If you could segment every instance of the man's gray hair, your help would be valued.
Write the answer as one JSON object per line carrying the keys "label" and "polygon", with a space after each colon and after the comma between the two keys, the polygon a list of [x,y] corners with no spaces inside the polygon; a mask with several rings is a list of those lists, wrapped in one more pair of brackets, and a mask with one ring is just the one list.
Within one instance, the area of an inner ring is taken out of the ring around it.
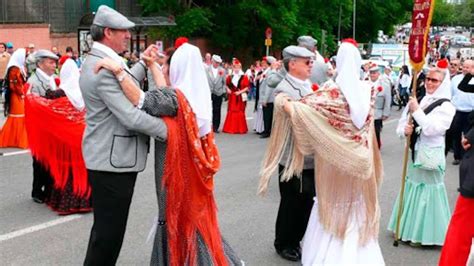
{"label": "man's gray hair", "polygon": [[99,41],[103,40],[105,36],[104,32],[105,28],[104,27],[93,24],[92,24],[90,28],[90,34],[94,42],[95,41]]}

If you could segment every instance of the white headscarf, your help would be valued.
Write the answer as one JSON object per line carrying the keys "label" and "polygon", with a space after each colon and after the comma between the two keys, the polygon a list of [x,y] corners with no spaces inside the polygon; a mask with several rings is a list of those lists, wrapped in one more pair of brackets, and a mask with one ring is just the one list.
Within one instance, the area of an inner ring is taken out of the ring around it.
{"label": "white headscarf", "polygon": [[426,94],[423,98],[420,103],[420,107],[423,108],[427,107],[430,104],[436,100],[443,98],[450,99],[451,99],[452,95],[451,94],[451,83],[449,71],[446,67],[446,69],[439,68],[437,68],[442,70],[445,72],[445,76],[442,82],[438,88],[437,88],[433,94],[429,94],[426,90]]}
{"label": "white headscarf", "polygon": [[210,89],[204,67],[202,63],[202,57],[199,49],[195,46],[188,43],[183,43],[174,53],[171,60],[169,72],[170,84],[183,92],[190,104],[195,114],[199,129],[199,133],[201,137],[206,135],[211,131],[212,119],[212,106]]}
{"label": "white headscarf", "polygon": [[349,105],[350,109],[350,114],[353,124],[359,129],[363,127],[364,125],[370,110],[371,93],[369,85],[360,80],[360,68],[362,64],[362,61],[359,50],[352,44],[343,42],[340,46],[337,54],[336,61],[337,76],[335,81],[339,86]]}
{"label": "white headscarf", "polygon": [[69,100],[75,108],[79,110],[83,110],[85,105],[79,85],[79,81],[80,73],[76,63],[71,59],[67,59],[62,66],[60,73],[60,80],[61,82],[59,87],[64,91]]}
{"label": "white headscarf", "polygon": [[[5,75],[8,73],[8,69],[13,66],[15,66],[19,68],[23,76],[26,77],[25,68],[26,50],[23,48],[19,48],[14,52],[10,58],[8,63],[6,69],[7,70]],[[7,77],[5,76],[5,77],[6,79]]]}

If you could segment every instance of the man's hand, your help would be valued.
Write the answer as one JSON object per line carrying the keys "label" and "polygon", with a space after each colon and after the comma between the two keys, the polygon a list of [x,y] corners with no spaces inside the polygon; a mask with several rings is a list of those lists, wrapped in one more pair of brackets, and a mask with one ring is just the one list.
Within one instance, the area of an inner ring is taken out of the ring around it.
{"label": "man's hand", "polygon": [[158,49],[156,45],[153,44],[149,46],[148,47],[141,55],[141,60],[142,58],[147,66],[148,67],[156,60],[158,56],[157,55]]}
{"label": "man's hand", "polygon": [[463,150],[467,150],[471,148],[471,145],[468,140],[464,137],[462,137],[461,143],[463,148],[465,149]]}
{"label": "man's hand", "polygon": [[388,116],[382,116],[382,120],[384,121],[388,119]]}

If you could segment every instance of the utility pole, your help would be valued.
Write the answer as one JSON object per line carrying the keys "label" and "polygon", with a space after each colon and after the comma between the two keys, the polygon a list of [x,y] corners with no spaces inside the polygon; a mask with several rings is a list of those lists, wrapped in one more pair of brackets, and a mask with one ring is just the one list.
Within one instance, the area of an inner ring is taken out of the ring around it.
{"label": "utility pole", "polygon": [[352,35],[353,39],[355,39],[356,25],[356,0],[353,0],[353,37]]}

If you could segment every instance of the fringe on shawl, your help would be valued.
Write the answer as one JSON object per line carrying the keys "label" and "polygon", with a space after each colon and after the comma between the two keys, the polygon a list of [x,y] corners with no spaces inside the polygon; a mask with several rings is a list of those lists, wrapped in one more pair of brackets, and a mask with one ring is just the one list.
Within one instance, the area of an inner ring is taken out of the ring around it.
{"label": "fringe on shawl", "polygon": [[220,165],[220,160],[212,132],[200,139],[195,116],[190,106],[182,92],[176,90],[178,102],[178,112],[175,118],[167,117],[163,118],[168,128],[167,151],[166,149],[165,166],[162,184],[167,190],[166,214],[170,265],[176,266],[197,264],[197,231],[201,235],[215,265],[228,265],[224,252],[216,214],[217,210],[213,194],[213,177]]}
{"label": "fringe on shawl", "polygon": [[286,168],[282,176],[282,180],[287,180],[294,175],[301,175],[304,161],[304,155],[315,154],[316,176],[317,192],[320,221],[324,228],[343,240],[350,221],[356,221],[359,226],[360,241],[362,245],[378,234],[380,212],[377,197],[377,190],[382,174],[382,167],[379,153],[373,131],[373,121],[368,127],[372,129],[369,133],[368,148],[339,134],[321,115],[312,108],[304,104],[297,102],[293,103],[294,111],[291,117],[282,109],[286,100],[282,95],[275,98],[274,129],[263,162],[258,193],[263,195],[268,188],[268,183],[271,176],[276,170],[286,146],[289,142],[291,153],[286,164]]}
{"label": "fringe on shawl", "polygon": [[33,156],[43,164],[50,172],[54,180],[54,186],[59,189],[64,189],[71,174],[73,179],[73,193],[78,196],[88,198],[91,192],[87,177],[87,172],[82,154],[82,139],[85,127],[85,111],[79,111],[64,97],[52,100],[43,98],[33,94],[27,94],[25,100],[25,121],[30,149]]}

